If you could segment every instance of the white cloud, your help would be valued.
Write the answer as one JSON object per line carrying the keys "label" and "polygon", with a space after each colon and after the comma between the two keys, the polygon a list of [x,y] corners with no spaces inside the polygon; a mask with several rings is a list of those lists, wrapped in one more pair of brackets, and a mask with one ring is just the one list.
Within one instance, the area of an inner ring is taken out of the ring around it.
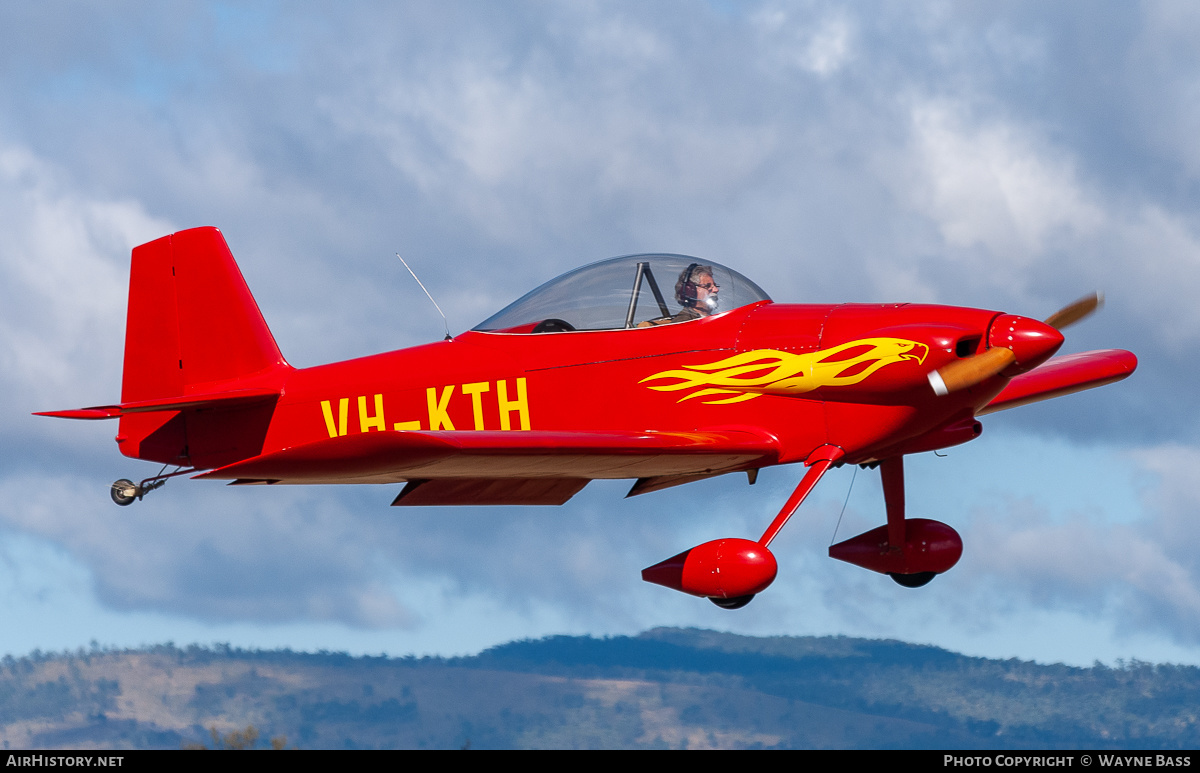
{"label": "white cloud", "polygon": [[874,163],[899,205],[936,228],[937,245],[908,245],[933,251],[931,257],[906,261],[889,254],[871,266],[877,281],[914,300],[951,300],[966,287],[984,287],[994,303],[1010,298],[1017,312],[1043,315],[1089,289],[1106,290],[1113,304],[1103,315],[1119,315],[1108,328],[1138,326],[1140,354],[1149,358],[1151,367],[1158,351],[1177,361],[1183,359],[1200,338],[1200,307],[1193,301],[1200,282],[1200,233],[1194,219],[1161,203],[1105,188],[1099,179],[1082,176],[1075,150],[1050,141],[1038,126],[996,117],[967,102],[924,97],[911,99],[911,133],[906,146],[878,151]]}
{"label": "white cloud", "polygon": [[[0,140],[0,232],[0,281],[6,289],[6,301],[0,308],[0,373],[9,394],[28,406],[33,399],[114,400],[118,394],[84,394],[97,383],[119,388],[119,359],[127,285],[129,247],[170,232],[169,224],[149,216],[138,202],[82,194],[65,173],[21,146]],[[76,406],[42,405],[46,408]]]}
{"label": "white cloud", "polygon": [[1195,485],[1194,472],[1200,460],[1200,448],[1175,445],[1134,450],[1122,454],[1143,479],[1142,510],[1118,523],[1108,522],[1096,512],[1051,513],[1029,499],[1009,500],[977,511],[962,533],[971,559],[953,570],[978,599],[971,614],[986,617],[1018,602],[1014,596],[1031,606],[1112,617],[1116,630],[1132,634],[1152,629],[1180,643],[1193,646],[1200,644],[1200,558],[1192,548],[1200,538],[1200,526],[1193,517],[1200,502],[1200,489]]}
{"label": "white cloud", "polygon": [[767,45],[765,56],[770,63],[794,67],[819,77],[829,77],[845,67],[853,56],[853,27],[851,21],[842,14],[830,13],[815,19],[803,18],[788,7],[772,4],[759,9],[750,18],[763,36]]}
{"label": "white cloud", "polygon": [[[749,183],[780,145],[774,128],[749,125],[738,115],[710,116],[699,125],[695,115],[668,112],[637,84],[642,63],[605,51],[596,55],[586,75],[552,69],[541,56],[517,66],[482,56],[454,62],[432,73],[422,68],[419,75],[391,74],[380,80],[364,79],[363,90],[327,95],[320,102],[332,122],[350,137],[378,144],[392,164],[430,198],[451,206],[457,216],[499,241],[520,245],[544,232],[572,232],[591,227],[597,214],[681,205],[704,207]],[[580,91],[578,78],[589,80],[587,89]]]}
{"label": "white cloud", "polygon": [[942,101],[920,100],[913,108],[913,178],[894,181],[896,186],[910,189],[909,201],[936,222],[947,244],[953,248],[981,247],[1017,268],[1026,268],[1043,254],[1054,236],[1078,239],[1092,235],[1104,222],[1104,212],[1081,187],[1068,155],[1041,142],[1031,133],[1009,123],[990,121],[981,126],[972,125],[963,106]]}
{"label": "white cloud", "polygon": [[26,475],[0,478],[0,521],[11,532],[33,535],[60,545],[91,570],[97,596],[116,609],[188,614],[209,621],[334,621],[367,628],[404,628],[414,624],[414,616],[397,597],[390,583],[395,578],[394,529],[376,519],[349,514],[329,493],[300,490],[275,492],[265,497],[182,480],[171,482],[172,489],[153,492],[150,499],[119,510],[107,500],[106,487],[65,475],[43,477]]}

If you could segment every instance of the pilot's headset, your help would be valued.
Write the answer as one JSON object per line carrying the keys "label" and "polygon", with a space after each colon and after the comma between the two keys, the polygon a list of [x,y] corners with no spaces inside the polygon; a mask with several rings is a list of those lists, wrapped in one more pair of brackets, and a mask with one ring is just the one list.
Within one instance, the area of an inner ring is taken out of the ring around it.
{"label": "pilot's headset", "polygon": [[718,298],[716,294],[710,292],[703,301],[698,298],[697,285],[694,279],[694,275],[700,269],[700,273],[712,276],[712,271],[711,267],[701,265],[697,263],[691,263],[679,276],[675,288],[676,299],[683,307],[701,309],[710,314],[717,312]]}

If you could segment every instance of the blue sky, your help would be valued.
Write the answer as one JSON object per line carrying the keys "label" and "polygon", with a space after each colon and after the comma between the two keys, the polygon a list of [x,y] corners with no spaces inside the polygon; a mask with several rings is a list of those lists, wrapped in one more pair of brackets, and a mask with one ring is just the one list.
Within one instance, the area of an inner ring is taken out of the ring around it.
{"label": "blue sky", "polygon": [[[1187,3],[502,3],[127,3],[4,5],[0,18],[0,279],[8,291],[0,315],[0,586],[0,652],[174,641],[394,653],[464,653],[513,638],[558,633],[625,634],[660,625],[690,625],[755,634],[840,634],[903,638],[979,654],[1087,664],[1124,658],[1200,663],[1200,558],[1196,557],[1200,428],[1195,404],[1200,288],[1200,12]],[[179,479],[130,509],[110,504],[108,483],[155,472],[117,454],[113,425],[34,419],[30,411],[109,403],[118,397],[129,249],[168,232],[204,224],[222,228],[288,360],[300,367],[440,339],[443,323],[393,255],[401,251],[446,311],[453,333],[469,328],[537,284],[588,261],[650,250],[698,255],[740,269],[781,302],[909,301],[978,306],[1041,317],[1092,289],[1107,291],[1106,309],[1070,331],[1064,352],[1121,346],[1140,355],[1139,373],[1119,385],[984,418],[984,436],[941,459],[928,454],[909,460],[909,514],[948,521],[967,542],[960,566],[919,592],[826,558],[828,543],[883,523],[877,473],[859,472],[840,521],[852,472],[830,474],[775,543],[781,573],[772,590],[735,614],[640,581],[639,569],[709,538],[758,535],[796,482],[797,469],[767,470],[753,489],[735,475],[625,501],[623,483],[595,483],[563,508],[390,509],[386,486],[241,490]]]}

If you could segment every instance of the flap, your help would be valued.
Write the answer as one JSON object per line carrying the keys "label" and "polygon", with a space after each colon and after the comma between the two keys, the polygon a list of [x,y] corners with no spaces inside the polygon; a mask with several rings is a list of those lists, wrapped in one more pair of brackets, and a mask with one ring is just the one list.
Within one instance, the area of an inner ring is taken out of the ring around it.
{"label": "flap", "polygon": [[393,502],[392,506],[473,505],[562,505],[584,487],[590,480],[569,478],[536,478],[532,479],[512,478],[444,478],[440,479],[410,481]]}

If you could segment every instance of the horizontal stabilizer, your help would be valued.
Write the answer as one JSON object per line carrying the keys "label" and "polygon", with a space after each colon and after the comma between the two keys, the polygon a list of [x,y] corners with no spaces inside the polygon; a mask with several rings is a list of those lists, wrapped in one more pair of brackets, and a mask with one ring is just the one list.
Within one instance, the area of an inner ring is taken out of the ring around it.
{"label": "horizontal stabilizer", "polygon": [[746,429],[687,432],[565,431],[388,431],[341,436],[246,459],[196,476],[205,478],[293,483],[384,483],[445,478],[496,479],[532,479],[536,478],[615,479],[730,471],[776,463],[780,454],[776,438]]}
{"label": "horizontal stabilizer", "polygon": [[89,408],[53,411],[36,412],[32,415],[82,420],[98,420],[114,418],[118,418],[121,414],[120,406],[98,406]]}
{"label": "horizontal stabilizer", "polygon": [[1112,349],[1085,352],[1054,358],[1026,373],[1014,377],[1000,394],[976,414],[982,415],[1012,408],[1120,381],[1133,373],[1137,366],[1137,358],[1133,353],[1123,350]]}
{"label": "horizontal stabilizer", "polygon": [[115,418],[128,414],[184,410],[205,407],[229,407],[267,401],[277,398],[280,393],[278,389],[243,389],[138,401],[106,406],[97,406],[81,409],[39,412],[33,415],[73,419],[93,420]]}

